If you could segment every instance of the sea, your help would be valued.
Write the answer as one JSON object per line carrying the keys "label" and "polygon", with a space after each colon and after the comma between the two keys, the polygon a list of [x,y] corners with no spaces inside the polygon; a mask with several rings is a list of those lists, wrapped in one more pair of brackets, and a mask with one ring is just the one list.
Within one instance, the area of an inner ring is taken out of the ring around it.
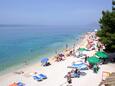
{"label": "sea", "polygon": [[18,69],[19,68],[25,64],[25,62],[29,64],[36,62],[40,62],[41,59],[45,57],[46,57],[50,58],[51,56],[61,52],[66,48],[66,44],[67,45],[70,47],[79,40],[80,36],[89,31],[91,31],[94,29],[84,27],[70,26],[44,26],[40,25],[42,26],[1,26],[0,29],[0,73],[4,73],[9,71],[10,70]]}

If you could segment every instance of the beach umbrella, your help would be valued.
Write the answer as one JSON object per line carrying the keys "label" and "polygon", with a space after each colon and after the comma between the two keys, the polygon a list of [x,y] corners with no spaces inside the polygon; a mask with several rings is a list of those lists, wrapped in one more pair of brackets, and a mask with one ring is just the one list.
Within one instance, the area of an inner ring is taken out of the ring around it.
{"label": "beach umbrella", "polygon": [[101,62],[101,60],[94,56],[90,57],[86,60],[91,64],[96,64],[100,62]]}
{"label": "beach umbrella", "polygon": [[47,58],[42,58],[41,61],[41,63],[47,63],[49,59],[46,57]]}
{"label": "beach umbrella", "polygon": [[101,58],[108,58],[108,55],[104,52],[99,51],[95,53],[97,54],[96,55]]}
{"label": "beach umbrella", "polygon": [[93,31],[97,32],[99,30],[96,29]]}
{"label": "beach umbrella", "polygon": [[83,48],[79,48],[79,51],[87,51],[87,49]]}

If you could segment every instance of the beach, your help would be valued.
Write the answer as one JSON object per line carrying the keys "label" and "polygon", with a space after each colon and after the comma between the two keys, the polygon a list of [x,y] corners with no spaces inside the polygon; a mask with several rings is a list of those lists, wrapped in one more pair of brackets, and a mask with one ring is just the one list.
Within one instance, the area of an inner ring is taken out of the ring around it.
{"label": "beach", "polygon": [[[48,66],[41,66],[41,65],[40,61],[39,63],[32,64],[30,65],[26,65],[19,69],[11,72],[4,75],[0,76],[0,86],[7,86],[12,83],[15,82],[20,82],[18,81],[25,83],[26,85],[27,86],[67,86],[68,82],[67,84],[67,80],[68,79],[64,78],[66,74],[70,71],[72,71],[70,70],[72,69],[67,67],[70,66],[73,62],[82,60],[82,59],[74,57],[75,56],[66,56],[64,61],[56,62],[54,61],[54,57],[52,56],[49,60],[49,62],[52,64]],[[109,63],[108,64],[100,65],[99,64],[100,70],[96,74],[91,70],[85,70],[81,71],[81,72],[85,73],[79,77],[81,78],[72,78],[72,82],[71,86],[98,86],[102,79],[102,72],[104,71],[111,72],[115,72],[115,64]],[[75,45],[74,49],[82,48],[86,48],[88,35],[84,35],[80,43]],[[46,75],[47,75],[47,79],[45,79],[41,81],[37,81],[32,78],[32,73],[33,75],[36,71],[38,74],[42,73]],[[94,55],[96,51],[91,51],[90,54],[90,56],[93,56]],[[16,73],[19,72],[22,71],[21,75]],[[65,51],[64,53],[66,53]]]}
{"label": "beach", "polygon": [[115,0],[73,0],[0,0],[0,42],[0,86],[115,86]]}

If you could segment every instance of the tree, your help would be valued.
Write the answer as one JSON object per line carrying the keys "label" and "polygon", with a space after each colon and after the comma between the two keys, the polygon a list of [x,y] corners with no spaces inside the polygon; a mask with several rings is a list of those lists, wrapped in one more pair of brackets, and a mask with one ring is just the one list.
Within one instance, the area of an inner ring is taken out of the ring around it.
{"label": "tree", "polygon": [[101,42],[106,45],[106,51],[109,52],[115,52],[115,12],[110,12],[108,11],[104,12],[106,11],[102,11],[102,17],[99,22],[100,24],[100,29],[97,33],[97,34],[100,38]]}

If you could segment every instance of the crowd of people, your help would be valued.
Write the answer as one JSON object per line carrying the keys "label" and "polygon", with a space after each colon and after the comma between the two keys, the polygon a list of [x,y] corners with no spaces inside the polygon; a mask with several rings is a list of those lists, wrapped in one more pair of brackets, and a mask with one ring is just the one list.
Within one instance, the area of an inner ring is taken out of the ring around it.
{"label": "crowd of people", "polygon": [[[104,51],[105,47],[105,45],[101,43],[99,37],[97,37],[95,32],[93,33],[87,33],[87,37],[88,35],[87,40],[87,44],[86,49],[89,51],[95,50],[96,51]],[[70,72],[68,72],[66,76],[68,84],[71,84],[72,82],[72,78],[78,77],[79,79],[80,75],[80,70],[77,68],[72,69]],[[92,69],[94,73],[97,73],[98,72],[100,67],[99,66],[98,64],[93,65],[95,64],[89,64],[86,66],[88,66],[88,69]],[[90,57],[86,54],[82,55],[84,56],[84,63],[86,63],[87,64],[87,59]],[[78,52],[79,48],[77,51],[73,51],[73,52],[74,53]],[[78,59],[80,55],[80,54],[79,52]],[[75,54],[72,54],[72,56],[73,55]],[[75,56],[77,57],[76,54]]]}
{"label": "crowd of people", "polygon": [[89,34],[87,41],[87,49],[90,50],[103,51],[105,49],[105,45],[100,42],[100,38],[95,35],[97,34],[93,33],[89,33],[88,36]]}

